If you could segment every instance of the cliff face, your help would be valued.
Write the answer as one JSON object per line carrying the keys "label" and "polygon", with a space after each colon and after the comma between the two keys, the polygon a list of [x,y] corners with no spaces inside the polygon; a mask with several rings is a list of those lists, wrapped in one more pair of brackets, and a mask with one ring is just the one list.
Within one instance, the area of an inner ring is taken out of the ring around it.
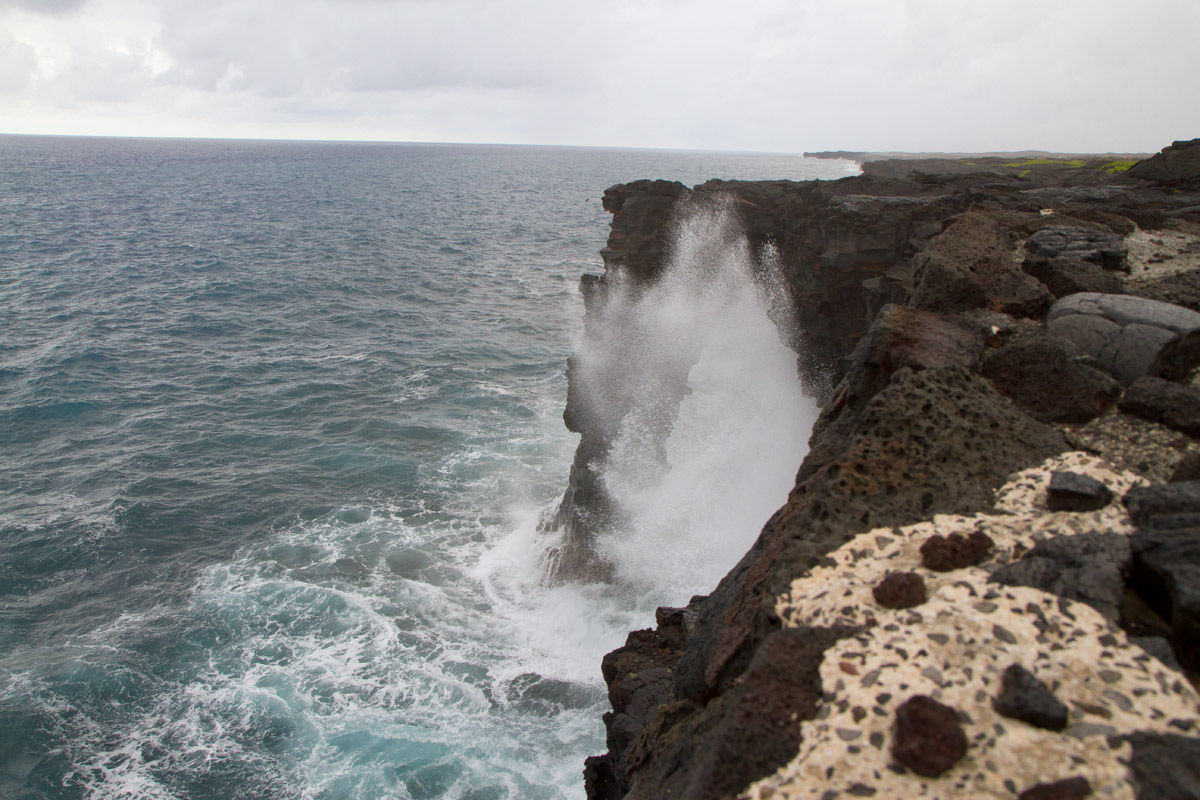
{"label": "cliff face", "polygon": [[[614,216],[602,277],[583,283],[590,317],[617,281],[653,282],[662,259],[673,206],[681,197],[720,194],[735,197],[750,240],[776,248],[796,306],[802,374],[826,403],[788,502],[769,520],[751,550],[712,592],[683,608],[659,610],[657,629],[635,632],[602,663],[613,711],[606,715],[609,753],[587,761],[589,797],[618,798],[851,795],[1009,796],[1063,780],[1054,797],[1083,797],[1081,784],[1126,796],[1165,797],[1155,779],[1199,793],[1200,707],[1179,666],[1194,679],[1200,660],[1200,484],[1152,488],[1170,478],[1200,478],[1200,392],[1186,380],[1200,358],[1200,294],[1191,280],[1200,264],[1200,196],[1117,175],[1046,170],[1035,175],[959,174],[851,178],[831,183],[711,182],[695,188],[647,180],[611,188],[603,200]],[[572,390],[565,418],[582,440],[559,517],[568,523],[559,576],[603,572],[590,544],[605,502],[596,474],[613,421]],[[1049,728],[1004,711],[1010,683],[1065,711]],[[670,407],[686,392],[686,372],[664,380]],[[926,635],[959,646],[953,654],[918,641]],[[1103,648],[1121,666],[1097,673]],[[1144,679],[1157,688],[1130,696],[1121,693]],[[1053,649],[1069,651],[1056,661],[1040,654]],[[894,564],[877,560],[893,546]]]}

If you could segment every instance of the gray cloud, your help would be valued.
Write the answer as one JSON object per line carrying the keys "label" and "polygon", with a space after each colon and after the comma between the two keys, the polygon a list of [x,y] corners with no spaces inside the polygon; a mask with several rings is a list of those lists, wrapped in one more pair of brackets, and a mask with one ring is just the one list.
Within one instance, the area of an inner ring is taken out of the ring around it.
{"label": "gray cloud", "polygon": [[1152,149],[1200,130],[1200,109],[1185,96],[1193,76],[1200,73],[1200,53],[1189,40],[1200,25],[1200,4],[1175,0],[1143,0],[1135,15],[1122,0],[809,0],[758,0],[735,7],[724,0],[607,0],[603,4],[536,0],[96,0],[53,0],[54,7],[78,11],[20,30],[10,10],[28,0],[0,0],[0,30],[8,20],[11,42],[0,46],[5,95],[42,115],[87,122],[62,110],[105,103],[107,112],[206,131],[207,135],[241,135],[267,125],[274,135],[414,138],[760,149]]}
{"label": "gray cloud", "polygon": [[0,8],[18,8],[48,15],[60,15],[75,11],[83,7],[87,0],[0,0]]}

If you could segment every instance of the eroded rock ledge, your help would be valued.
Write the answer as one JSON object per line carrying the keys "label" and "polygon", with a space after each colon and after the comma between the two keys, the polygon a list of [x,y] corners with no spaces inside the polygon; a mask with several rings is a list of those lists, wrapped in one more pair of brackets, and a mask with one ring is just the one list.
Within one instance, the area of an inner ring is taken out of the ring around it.
{"label": "eroded rock ledge", "polygon": [[[789,500],[768,522],[753,547],[711,594],[658,614],[657,629],[636,632],[602,663],[613,711],[606,715],[609,752],[588,760],[585,773],[591,798],[856,797],[1200,797],[1200,705],[1193,685],[1200,667],[1200,483],[1200,391],[1194,385],[1200,294],[1200,199],[1183,171],[1199,141],[1172,145],[1169,170],[1039,169],[1032,175],[912,173],[903,178],[856,177],[830,183],[711,182],[695,188],[645,181],[610,188],[604,206],[614,214],[604,276],[584,283],[591,304],[618,272],[653,282],[674,201],[692,193],[728,193],[738,199],[750,239],[777,247],[796,302],[810,387],[826,401]],[[604,444],[568,404],[568,423],[583,434],[579,467]]]}

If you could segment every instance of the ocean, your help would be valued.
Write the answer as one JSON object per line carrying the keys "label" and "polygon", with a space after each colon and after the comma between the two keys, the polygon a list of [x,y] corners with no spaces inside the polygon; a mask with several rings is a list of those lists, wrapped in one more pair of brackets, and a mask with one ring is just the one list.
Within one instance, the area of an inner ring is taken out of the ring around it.
{"label": "ocean", "polygon": [[[764,379],[745,357],[761,324],[713,325],[734,312],[719,303],[701,314],[676,313],[700,305],[690,294],[662,303],[675,323],[728,331],[707,342],[667,448],[669,467],[650,482],[628,476],[631,520],[606,553],[619,567],[612,584],[556,585],[545,581],[539,520],[559,500],[577,438],[562,425],[566,361],[582,334],[579,275],[599,271],[609,218],[599,198],[611,184],[650,176],[696,183],[712,178],[839,178],[856,171],[851,164],[781,155],[470,145],[113,139],[0,136],[0,797],[176,799],[581,798],[583,758],[604,751],[602,655],[653,621],[653,609],[711,589],[786,496],[808,434],[803,424],[780,436],[778,418],[805,403],[787,366]],[[680,259],[700,259],[702,247],[677,247]]]}

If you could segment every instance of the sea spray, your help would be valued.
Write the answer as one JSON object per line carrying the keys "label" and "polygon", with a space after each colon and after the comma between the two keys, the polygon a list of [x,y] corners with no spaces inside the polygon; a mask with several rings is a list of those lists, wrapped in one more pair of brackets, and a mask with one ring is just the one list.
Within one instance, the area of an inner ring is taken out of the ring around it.
{"label": "sea spray", "polygon": [[609,443],[608,451],[588,466],[598,471],[606,514],[600,529],[590,533],[597,556],[612,567],[612,580],[666,603],[684,602],[691,593],[710,589],[740,556],[767,518],[787,497],[817,410],[797,379],[794,318],[774,247],[767,243],[756,252],[744,234],[732,200],[724,196],[684,202],[676,212],[668,258],[658,278],[648,286],[615,269],[601,299],[590,307],[587,333],[576,354],[573,373],[580,411]]}

